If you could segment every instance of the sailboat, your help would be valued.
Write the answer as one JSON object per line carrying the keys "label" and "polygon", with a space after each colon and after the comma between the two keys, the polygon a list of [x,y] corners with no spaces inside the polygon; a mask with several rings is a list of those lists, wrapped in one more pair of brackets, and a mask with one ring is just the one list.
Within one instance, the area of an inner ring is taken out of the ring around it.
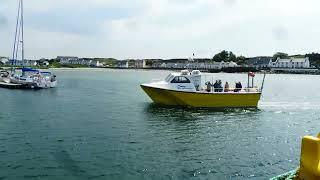
{"label": "sailboat", "polygon": [[[15,33],[13,52],[12,65],[11,72],[9,78],[11,80],[5,79],[8,81],[5,81],[5,82],[23,85],[23,87],[28,88],[40,89],[45,88],[52,88],[57,86],[57,83],[56,76],[50,72],[42,72],[38,69],[28,68],[24,66],[25,55],[24,52],[24,31],[23,0],[17,0],[19,1],[18,10]],[[18,57],[19,48],[21,45],[21,59],[23,67],[20,74],[17,71],[15,67]]]}

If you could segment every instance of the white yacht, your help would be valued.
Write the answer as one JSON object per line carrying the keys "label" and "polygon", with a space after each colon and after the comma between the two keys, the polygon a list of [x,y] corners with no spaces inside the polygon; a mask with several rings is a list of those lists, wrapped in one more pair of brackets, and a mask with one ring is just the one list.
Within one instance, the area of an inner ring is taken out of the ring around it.
{"label": "white yacht", "polygon": [[12,83],[25,85],[24,86],[27,88],[41,89],[46,88],[53,88],[57,86],[57,83],[56,76],[50,72],[42,72],[38,70],[30,68],[22,68],[22,74],[20,75],[16,73],[15,73],[10,76],[10,82]]}

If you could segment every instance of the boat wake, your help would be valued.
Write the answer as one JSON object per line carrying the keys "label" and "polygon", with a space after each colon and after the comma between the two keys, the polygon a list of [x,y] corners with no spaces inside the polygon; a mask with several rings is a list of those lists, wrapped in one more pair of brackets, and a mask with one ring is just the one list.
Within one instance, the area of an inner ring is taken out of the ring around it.
{"label": "boat wake", "polygon": [[271,109],[284,110],[282,109],[296,110],[300,109],[301,110],[320,110],[320,103],[314,102],[260,102],[259,104],[259,108],[264,109]]}

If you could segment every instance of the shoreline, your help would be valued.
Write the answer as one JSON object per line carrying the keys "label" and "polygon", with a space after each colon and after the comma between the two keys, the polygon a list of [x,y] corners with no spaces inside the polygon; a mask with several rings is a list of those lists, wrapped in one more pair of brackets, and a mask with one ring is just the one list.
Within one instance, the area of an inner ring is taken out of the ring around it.
{"label": "shoreline", "polygon": [[[184,69],[174,68],[169,68],[171,69],[163,68],[129,68],[109,67],[73,67],[75,68],[68,67],[64,67],[58,68],[56,67],[52,68],[48,67],[50,68],[38,68],[36,69],[43,70],[85,70],[100,69],[104,69],[123,70],[135,70],[154,71],[180,71]],[[273,72],[270,70],[254,70],[256,71],[252,71],[253,72],[259,74],[263,74],[264,72],[267,74],[292,74],[311,75],[320,75],[320,72],[305,73],[289,72]],[[204,73],[231,73],[229,74],[236,73],[245,73],[250,72],[250,70],[248,69],[244,69],[240,71],[236,71],[235,69],[230,68],[231,71],[225,71],[221,69],[220,70],[216,69],[212,70],[200,69],[199,70]],[[10,67],[0,67],[0,69],[6,70],[10,69]]]}

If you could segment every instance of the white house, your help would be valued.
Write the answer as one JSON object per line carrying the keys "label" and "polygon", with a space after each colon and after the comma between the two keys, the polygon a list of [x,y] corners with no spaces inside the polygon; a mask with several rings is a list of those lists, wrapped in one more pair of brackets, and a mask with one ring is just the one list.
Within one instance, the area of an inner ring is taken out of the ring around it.
{"label": "white house", "polygon": [[49,61],[44,61],[41,63],[45,66],[49,66],[50,65]]}
{"label": "white house", "polygon": [[246,63],[247,63],[249,67],[254,67],[258,69],[267,68],[271,67],[272,63],[272,57],[264,56],[259,56],[257,57],[248,58],[246,61]]}
{"label": "white house", "polygon": [[3,64],[5,64],[9,62],[9,58],[7,57],[0,57],[0,62]]}
{"label": "white house", "polygon": [[134,64],[135,68],[146,68],[146,60],[135,60],[135,66]]}
{"label": "white house", "polygon": [[275,62],[270,62],[270,67],[277,68],[310,68],[310,62],[308,57],[304,58],[298,58],[282,59],[278,58]]}
{"label": "white house", "polygon": [[68,56],[58,56],[56,59],[60,61],[60,64],[73,64],[74,62],[79,60],[79,58],[78,57]]}
{"label": "white house", "polygon": [[129,61],[125,60],[122,60],[117,62],[117,67],[120,68],[129,68]]}
{"label": "white house", "polygon": [[38,64],[37,60],[24,60],[23,63],[24,66],[37,66]]}

